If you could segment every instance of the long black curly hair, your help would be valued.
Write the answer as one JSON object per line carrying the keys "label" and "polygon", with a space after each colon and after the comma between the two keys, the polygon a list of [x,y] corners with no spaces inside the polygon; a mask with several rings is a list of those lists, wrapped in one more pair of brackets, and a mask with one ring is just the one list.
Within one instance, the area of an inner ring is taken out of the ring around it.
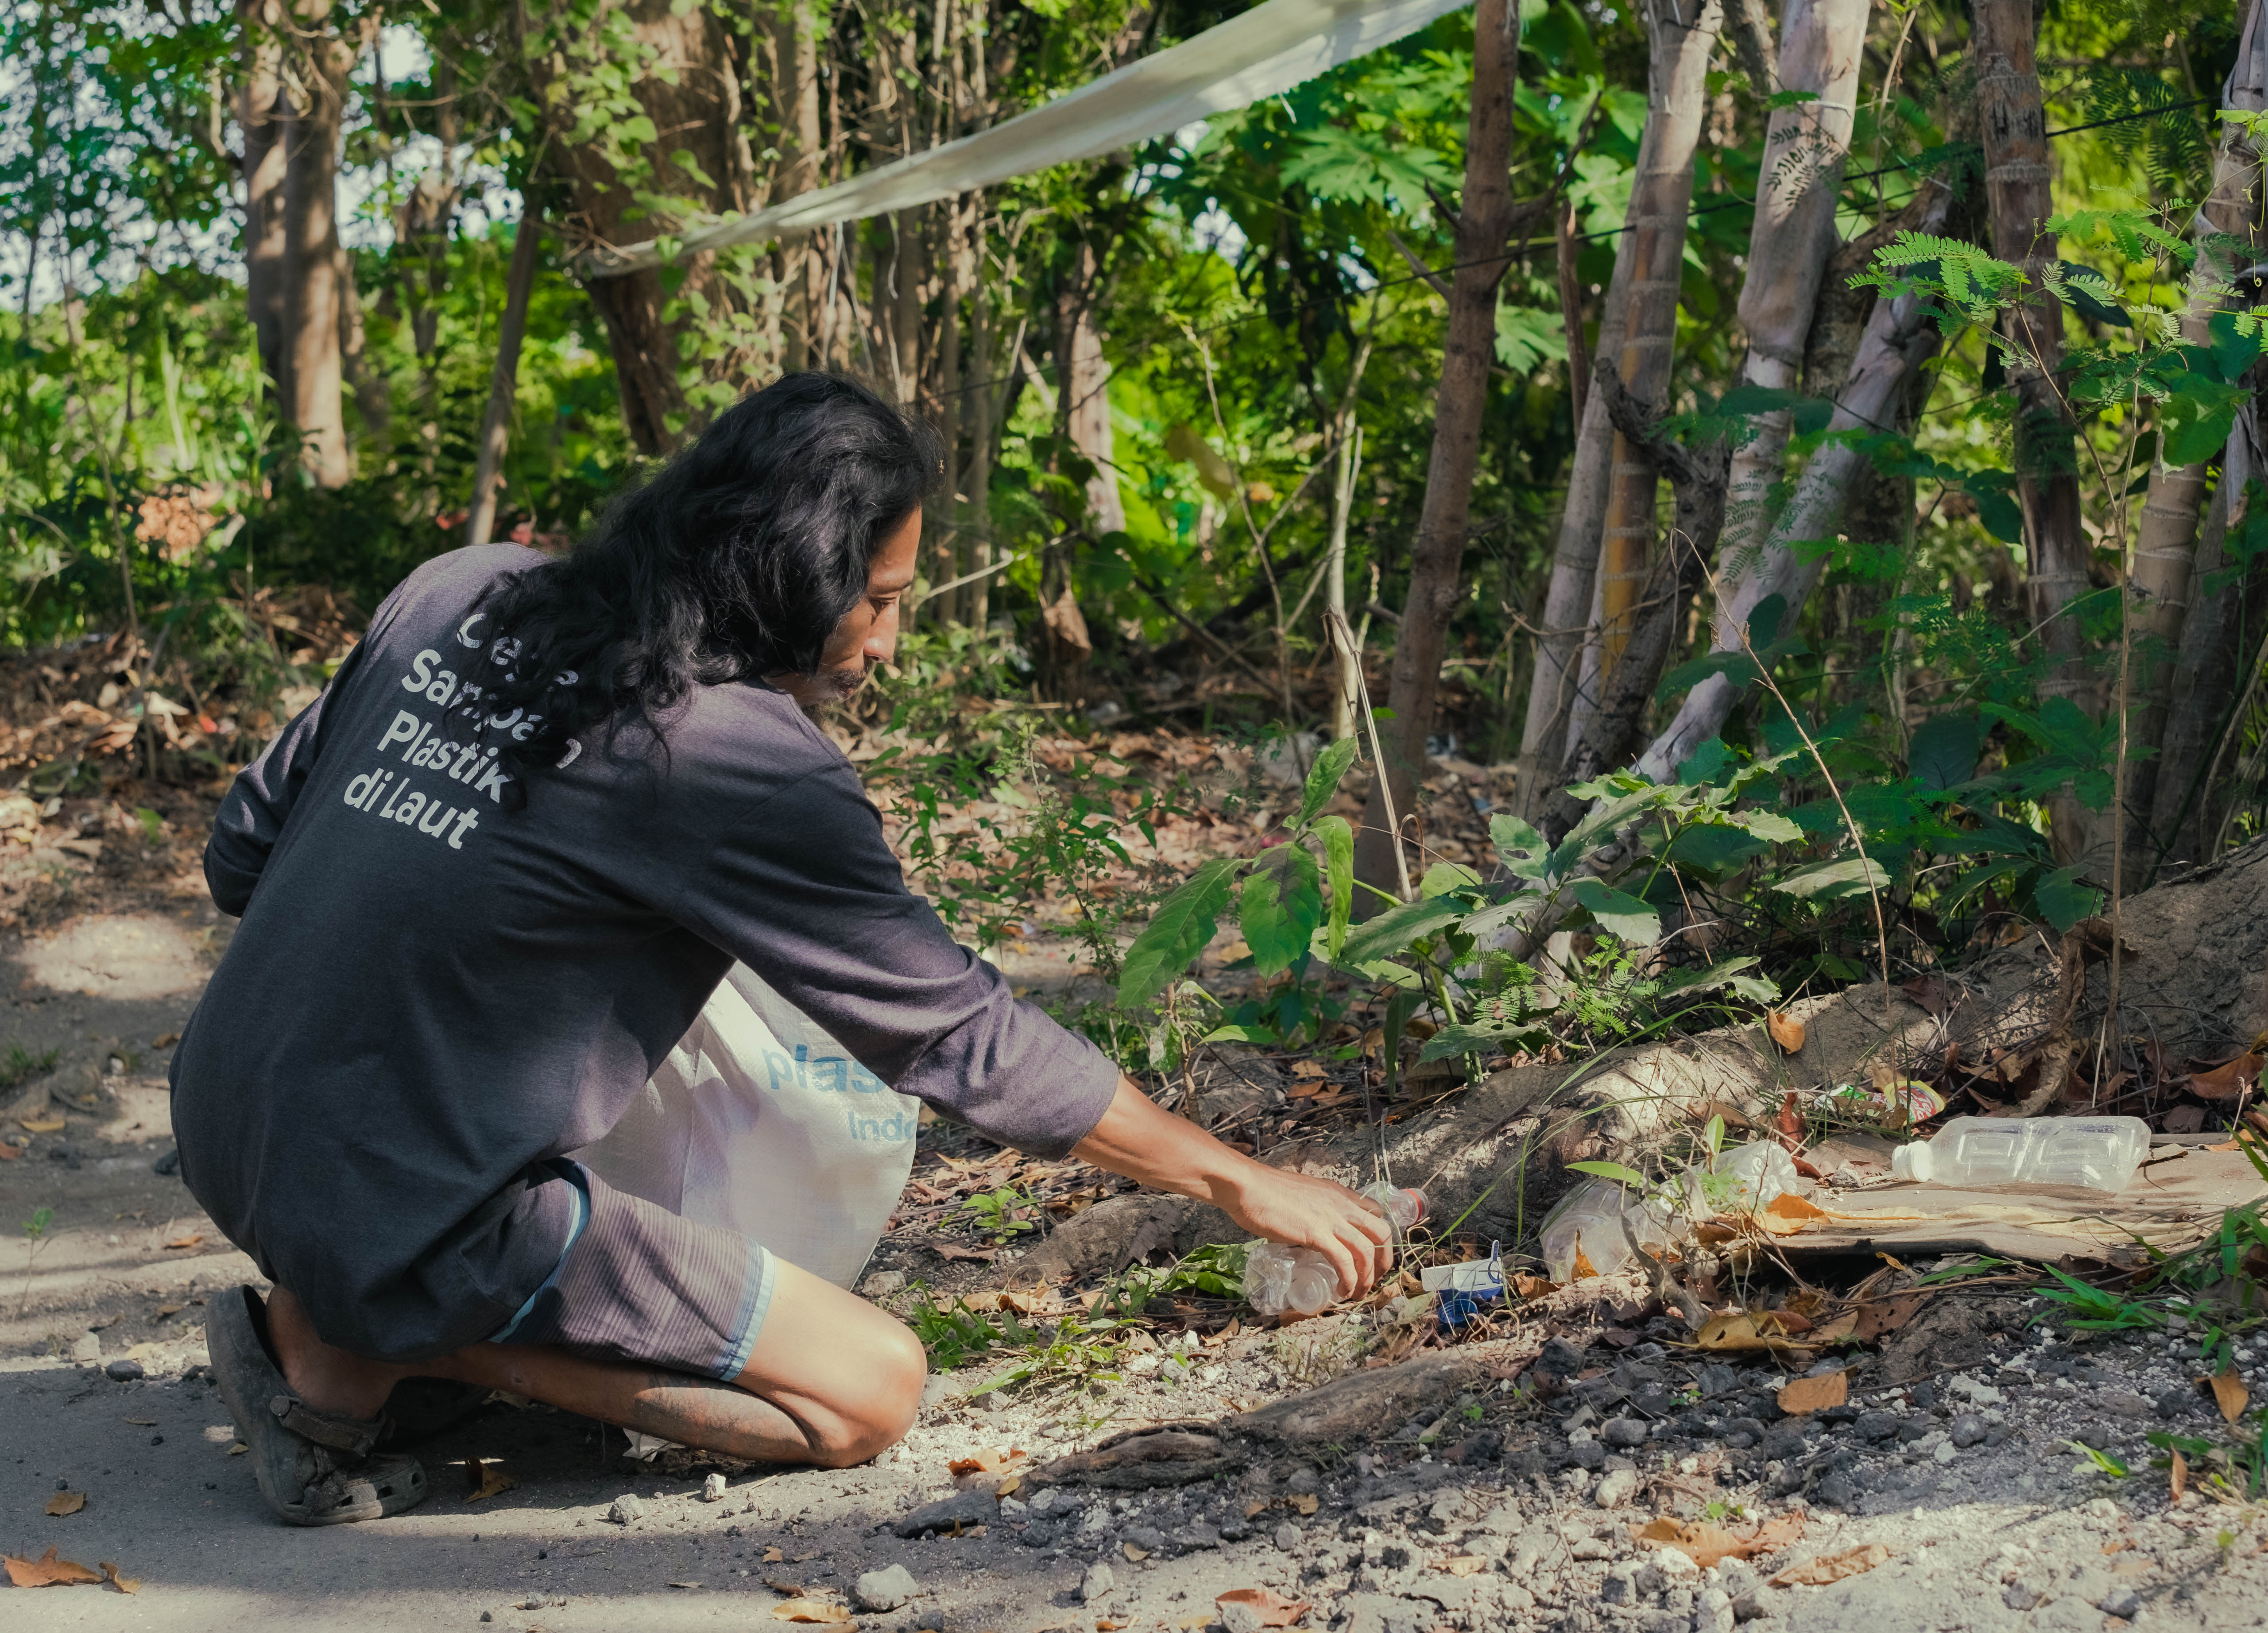
{"label": "long black curly hair", "polygon": [[875,542],[922,505],[940,475],[941,449],[933,432],[863,386],[838,375],[799,371],[740,400],[647,482],[616,497],[569,555],[506,577],[483,596],[493,668],[471,710],[523,798],[529,773],[574,757],[572,743],[600,735],[609,749],[625,727],[642,727],[666,747],[666,717],[696,688],[766,675],[815,672],[828,636],[865,591]]}

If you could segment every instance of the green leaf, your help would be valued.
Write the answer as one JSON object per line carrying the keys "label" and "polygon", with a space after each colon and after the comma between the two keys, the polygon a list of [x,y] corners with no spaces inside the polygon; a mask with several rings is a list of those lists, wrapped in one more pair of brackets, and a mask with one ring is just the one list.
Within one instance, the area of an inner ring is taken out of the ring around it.
{"label": "green leaf", "polygon": [[1597,879],[1582,879],[1574,883],[1572,892],[1576,901],[1589,912],[1601,926],[1630,945],[1649,945],[1660,939],[1660,921],[1657,913],[1642,900],[1611,888]]}
{"label": "green leaf", "polygon": [[2042,916],[2060,933],[2068,932],[2077,923],[2099,912],[2104,898],[2100,891],[2076,882],[2083,867],[2076,865],[2043,874],[2033,887],[2033,898]]}
{"label": "green leaf", "polygon": [[1761,841],[1773,844],[1797,842],[1802,836],[1804,830],[1797,822],[1778,813],[1757,810],[1749,810],[1726,813],[1725,820],[1730,825],[1742,830]]}
{"label": "green leaf", "polygon": [[1625,1166],[1602,1161],[1583,1161],[1565,1164],[1569,1171],[1611,1181],[1620,1184],[1642,1189],[1646,1184],[1643,1175]]}
{"label": "green leaf", "polygon": [[2183,376],[2179,387],[2159,406],[2161,435],[2161,458],[2167,466],[2174,467],[2205,462],[2219,452],[2230,436],[2237,412],[2249,394],[2246,388],[2217,382],[2198,372]]}
{"label": "green leaf", "polygon": [[2004,543],[2021,543],[2023,538],[2021,507],[2013,495],[2013,479],[1999,472],[1974,473],[1961,484],[1977,506],[1978,519],[1990,535]]}
{"label": "green leaf", "polygon": [[1285,850],[1281,875],[1268,868],[1256,869],[1244,881],[1240,905],[1240,926],[1254,957],[1256,971],[1263,978],[1280,974],[1307,952],[1312,936],[1323,920],[1318,872],[1313,857],[1301,847]]}
{"label": "green leaf", "polygon": [[1202,864],[1194,876],[1164,901],[1127,953],[1122,971],[1117,1000],[1122,1007],[1133,1008],[1148,1002],[1178,972],[1199,954],[1215,933],[1217,916],[1228,901],[1239,857],[1217,857]]}
{"label": "green leaf", "polygon": [[1830,901],[1866,892],[1870,886],[1877,890],[1888,886],[1891,876],[1881,864],[1867,857],[1851,857],[1826,861],[1799,870],[1775,881],[1770,888],[1800,898]]}
{"label": "green leaf", "polygon": [[1742,973],[1759,964],[1756,957],[1746,956],[1720,961],[1705,970],[1677,970],[1665,975],[1658,982],[1657,999],[1684,993],[1730,988],[1746,997],[1756,997],[1768,1003],[1779,997],[1779,988],[1768,978],[1746,976]]}
{"label": "green leaf", "polygon": [[1451,896],[1428,898],[1395,907],[1355,929],[1346,938],[1339,962],[1357,968],[1404,953],[1418,941],[1464,916],[1469,909],[1462,900]]}
{"label": "green leaf", "polygon": [[1702,744],[1676,769],[1679,785],[1690,787],[1713,783],[1722,770],[1734,760],[1732,751],[1719,738],[1712,737]]}
{"label": "green leaf", "polygon": [[1355,755],[1358,745],[1352,737],[1330,743],[1318,754],[1307,777],[1301,805],[1292,824],[1295,829],[1307,827],[1336,794],[1339,783]]}
{"label": "green leaf", "polygon": [[1970,782],[1977,766],[1984,734],[1983,721],[1975,716],[1948,714],[1933,717],[1916,730],[1909,751],[1909,773],[1924,790],[1940,793]]}
{"label": "green leaf", "polygon": [[1326,875],[1329,887],[1328,934],[1324,957],[1336,962],[1346,938],[1351,916],[1353,882],[1352,865],[1353,836],[1346,819],[1333,815],[1317,819],[1312,830],[1324,841]]}
{"label": "green leaf", "polygon": [[1726,824],[1694,824],[1679,830],[1666,853],[1667,859],[1677,864],[1697,867],[1713,873],[1729,873],[1770,849],[1766,843],[1737,828]]}
{"label": "green leaf", "polygon": [[1421,897],[1429,898],[1443,895],[1455,890],[1476,887],[1484,882],[1474,870],[1462,864],[1450,862],[1441,862],[1434,864],[1426,871],[1420,883],[1419,890]]}
{"label": "green leaf", "polygon": [[1546,877],[1550,849],[1540,833],[1517,816],[1506,813],[1491,816],[1488,828],[1499,859],[1507,871],[1517,877],[1540,880]]}

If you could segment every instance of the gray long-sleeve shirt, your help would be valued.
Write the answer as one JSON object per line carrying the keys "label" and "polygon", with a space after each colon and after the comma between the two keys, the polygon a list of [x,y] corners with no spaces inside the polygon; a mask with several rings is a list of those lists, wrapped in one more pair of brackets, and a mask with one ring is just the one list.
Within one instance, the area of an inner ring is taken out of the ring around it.
{"label": "gray long-sleeve shirt", "polygon": [[445,718],[491,660],[475,599],[498,577],[542,559],[514,546],[457,550],[419,569],[388,599],[328,689],[233,783],[205,855],[215,902],[244,918],[173,1058],[174,1114],[187,1181],[225,1232],[306,1302],[326,1339],[368,1355],[415,1359],[482,1338],[507,1320],[552,1270],[570,1229],[565,1187],[534,1183],[529,1166],[593,1142],[610,1129],[737,957],[831,1033],[876,1078],[1023,1150],[1058,1155],[1091,1130],[1111,1100],[1117,1072],[1094,1047],[1012,997],[999,973],[955,944],[927,904],[910,894],[850,764],[786,695],[757,682],[703,687],[666,724],[666,754],[637,737],[585,741],[566,767],[534,776],[525,810],[509,810],[494,759]]}

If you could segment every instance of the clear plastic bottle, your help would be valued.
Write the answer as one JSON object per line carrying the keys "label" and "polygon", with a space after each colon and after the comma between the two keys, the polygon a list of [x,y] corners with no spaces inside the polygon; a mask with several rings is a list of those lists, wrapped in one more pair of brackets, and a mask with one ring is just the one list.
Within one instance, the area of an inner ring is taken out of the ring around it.
{"label": "clear plastic bottle", "polygon": [[[1662,1239],[1661,1221],[1654,1210],[1631,1196],[1622,1186],[1605,1179],[1589,1178],[1566,1194],[1545,1217],[1540,1232],[1540,1244],[1549,1276],[1554,1283],[1567,1284],[1579,1278],[1580,1274],[1605,1275],[1618,1269],[1631,1257],[1630,1233],[1636,1233],[1642,1241]],[[1579,1253],[1587,1273],[1578,1267]],[[1632,1232],[1624,1232],[1627,1219]]]}
{"label": "clear plastic bottle", "polygon": [[1719,1155],[1712,1172],[1697,1164],[1688,1173],[1688,1208],[1697,1217],[1706,1217],[1712,1212],[1752,1212],[1768,1207],[1772,1201],[1793,1188],[1799,1176],[1789,1153],[1775,1140],[1763,1140],[1747,1144]]}
{"label": "clear plastic bottle", "polygon": [[2124,1188],[2149,1151],[2148,1125],[2134,1117],[2056,1117],[2007,1119],[1961,1117],[1948,1122],[1930,1142],[1904,1144],[1892,1153],[1893,1177],[1970,1189],[2016,1182],[2070,1187],[2114,1193]]}
{"label": "clear plastic bottle", "polygon": [[[1327,1257],[1314,1249],[1268,1242],[1253,1242],[1248,1249],[1243,1290],[1247,1301],[1263,1316],[1272,1317],[1290,1311],[1302,1315],[1314,1314],[1333,1301],[1336,1291],[1336,1272]],[[1388,1221],[1395,1243],[1425,1216],[1426,1203],[1422,1191],[1379,1183],[1365,1189],[1361,1195],[1378,1203]]]}

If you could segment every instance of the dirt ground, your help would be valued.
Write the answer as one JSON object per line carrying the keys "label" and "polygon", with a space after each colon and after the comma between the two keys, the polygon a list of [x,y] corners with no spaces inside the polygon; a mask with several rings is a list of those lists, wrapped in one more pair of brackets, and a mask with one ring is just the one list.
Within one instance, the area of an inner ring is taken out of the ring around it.
{"label": "dirt ground", "polygon": [[[1266,1589],[1333,1633],[1429,1633],[1436,1628],[1675,1630],[2243,1629],[2268,1625],[2268,1532],[2261,1512],[2191,1490],[2176,1502],[2142,1436],[2161,1426],[2211,1438],[2219,1415],[2195,1382],[2200,1333],[2106,1338],[2059,1328],[2026,1286],[1992,1277],[1940,1294],[1876,1350],[1849,1357],[1846,1404],[1798,1416],[1780,1410],[1781,1386],[1835,1360],[1704,1359],[1642,1287],[1594,1280],[1520,1306],[1474,1342],[1423,1350],[1392,1305],[1268,1330],[1232,1320],[1226,1306],[1156,1321],[1108,1371],[1018,1393],[977,1394],[1003,1370],[983,1360],[934,1378],[915,1431],[872,1466],[843,1473],[726,1471],[720,1499],[703,1501],[704,1466],[630,1461],[620,1433],[562,1413],[500,1400],[420,1448],[435,1494],[413,1513],[378,1524],[294,1533],[268,1519],[202,1364],[202,1299],[254,1276],[168,1173],[165,1057],[230,929],[202,897],[188,843],[136,837],[13,862],[22,922],[0,947],[9,1006],[0,1051],[57,1052],[53,1070],[11,1086],[15,1122],[48,1128],[0,1168],[0,1219],[54,1212],[40,1240],[16,1231],[0,1262],[0,1553],[112,1563],[139,1589],[42,1588],[39,1627],[607,1629],[776,1622],[788,1607],[878,1629],[1239,1629],[1264,1624],[1219,1594]],[[902,1311],[929,1284],[997,1285],[1020,1257],[946,1261],[910,1208],[865,1286]],[[1760,1550],[1703,1569],[1634,1533],[1656,1519],[1719,1524]],[[2235,1354],[2254,1393],[2268,1389],[2268,1340],[2254,1335]],[[515,1483],[475,1499],[466,1467],[494,1459]],[[2112,1479],[2071,1447],[2083,1439],[2133,1471]],[[1177,1436],[1111,1439],[1157,1423],[1187,1425]],[[940,1184],[960,1173],[935,1154],[921,1172]]]}

